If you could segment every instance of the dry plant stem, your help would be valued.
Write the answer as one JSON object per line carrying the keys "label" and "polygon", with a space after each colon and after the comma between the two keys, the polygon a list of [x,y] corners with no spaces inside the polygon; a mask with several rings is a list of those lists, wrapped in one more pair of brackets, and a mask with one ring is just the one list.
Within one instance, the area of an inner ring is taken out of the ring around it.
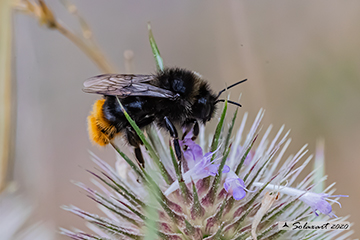
{"label": "dry plant stem", "polygon": [[71,41],[85,53],[100,69],[102,72],[107,73],[114,73],[116,72],[110,63],[109,63],[105,57],[95,44],[91,47],[84,43],[81,39],[68,29],[58,22],[57,22],[55,27],[57,30]]}
{"label": "dry plant stem", "polygon": [[8,171],[10,151],[11,129],[11,0],[1,0],[0,3],[0,194],[6,186],[7,175]]}

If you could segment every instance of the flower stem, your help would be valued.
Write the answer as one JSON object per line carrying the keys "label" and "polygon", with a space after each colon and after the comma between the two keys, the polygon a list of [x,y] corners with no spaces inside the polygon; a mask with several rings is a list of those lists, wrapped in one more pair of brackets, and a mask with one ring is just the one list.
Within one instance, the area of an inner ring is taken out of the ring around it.
{"label": "flower stem", "polygon": [[90,58],[99,68],[102,72],[107,73],[112,73],[116,72],[112,66],[107,60],[106,58],[101,51],[97,46],[93,44],[92,48],[88,45],[72,32],[63,25],[58,22],[57,23],[54,29],[56,29],[67,38],[72,42]]}
{"label": "flower stem", "polygon": [[[13,6],[14,9],[19,11],[30,15],[38,20],[40,25],[46,24],[49,29],[55,29],[57,30],[72,42],[92,60],[98,67],[102,72],[107,73],[114,73],[116,72],[113,67],[104,55],[93,39],[91,31],[85,20],[79,15],[75,14],[78,18],[83,31],[84,39],[79,37],[61,23],[55,16],[51,10],[46,4],[43,0],[38,0],[38,3],[27,1],[14,1]],[[70,4],[69,2],[65,2],[69,11],[76,9],[75,5]]]}

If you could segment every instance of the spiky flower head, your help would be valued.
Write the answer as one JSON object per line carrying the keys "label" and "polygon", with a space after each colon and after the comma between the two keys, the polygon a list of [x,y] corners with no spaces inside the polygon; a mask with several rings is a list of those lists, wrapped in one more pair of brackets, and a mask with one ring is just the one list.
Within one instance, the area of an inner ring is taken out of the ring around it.
{"label": "spiky flower head", "polygon": [[[100,169],[88,172],[96,178],[93,182],[99,191],[78,182],[77,185],[86,191],[88,197],[95,201],[105,216],[99,216],[73,206],[63,208],[86,220],[92,233],[62,229],[61,233],[77,240],[122,239],[223,239],[345,239],[353,231],[290,231],[278,230],[278,221],[322,221],[345,220],[346,218],[337,218],[333,212],[331,204],[336,203],[341,204],[336,200],[347,195],[333,195],[333,184],[320,192],[313,192],[314,187],[321,185],[326,176],[319,180],[315,170],[307,175],[302,181],[298,181],[298,177],[312,158],[312,154],[304,160],[307,150],[305,145],[295,154],[286,156],[285,152],[291,141],[288,137],[289,131],[284,134],[284,125],[277,133],[274,139],[269,140],[271,125],[264,134],[260,135],[260,124],[264,111],[260,110],[249,131],[245,133],[247,113],[243,115],[240,127],[233,138],[232,134],[238,110],[234,114],[229,126],[225,127],[227,107],[226,100],[217,127],[207,142],[204,127],[200,128],[199,143],[193,142],[191,132],[180,142],[183,158],[179,163],[175,156],[171,139],[166,143],[167,135],[163,135],[155,125],[148,127],[144,133],[129,116],[118,101],[127,119],[144,144],[142,151],[145,162],[145,168],[137,164],[135,159],[128,157],[122,149],[111,143],[121,158],[114,168],[93,154],[92,159]],[[158,69],[162,71],[163,63],[149,24],[149,38]]]}
{"label": "spiky flower head", "polygon": [[[301,181],[297,181],[298,176],[312,159],[312,155],[304,159],[307,153],[306,145],[295,154],[284,158],[285,152],[291,141],[288,137],[289,132],[283,133],[284,127],[280,129],[273,140],[268,139],[271,127],[260,137],[259,126],[264,111],[259,112],[248,133],[244,134],[247,113],[244,114],[241,125],[234,138],[230,138],[236,116],[236,112],[229,127],[225,131],[224,123],[227,103],[211,142],[206,142],[203,127],[200,134],[199,145],[187,137],[180,142],[183,152],[183,162],[178,164],[171,145],[165,143],[165,138],[155,126],[148,129],[146,135],[140,134],[148,150],[143,149],[145,168],[139,166],[114,145],[122,158],[114,168],[92,154],[93,161],[101,168],[97,171],[88,171],[98,180],[94,181],[100,192],[79,183],[78,185],[86,191],[88,196],[96,202],[107,217],[94,215],[74,206],[64,208],[89,221],[88,225],[94,233],[74,232],[62,229],[62,233],[75,239],[252,239],[300,239],[307,237],[307,239],[333,239],[342,231],[318,232],[277,230],[278,221],[322,221],[335,219],[331,204],[344,195],[333,195],[332,185],[321,193],[311,191],[317,183],[313,183],[315,170]],[[352,233],[347,231],[347,235]]]}

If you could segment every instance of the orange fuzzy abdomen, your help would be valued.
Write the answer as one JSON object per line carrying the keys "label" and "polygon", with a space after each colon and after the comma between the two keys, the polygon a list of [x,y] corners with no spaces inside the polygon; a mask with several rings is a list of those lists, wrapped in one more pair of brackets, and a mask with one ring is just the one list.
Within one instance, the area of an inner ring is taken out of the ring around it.
{"label": "orange fuzzy abdomen", "polygon": [[105,99],[101,99],[96,101],[93,106],[93,110],[92,111],[88,117],[88,130],[90,139],[92,142],[97,144],[101,146],[104,146],[110,143],[110,139],[111,141],[117,133],[118,133],[115,126],[111,125],[108,120],[104,117],[103,110],[103,106],[105,102]]}

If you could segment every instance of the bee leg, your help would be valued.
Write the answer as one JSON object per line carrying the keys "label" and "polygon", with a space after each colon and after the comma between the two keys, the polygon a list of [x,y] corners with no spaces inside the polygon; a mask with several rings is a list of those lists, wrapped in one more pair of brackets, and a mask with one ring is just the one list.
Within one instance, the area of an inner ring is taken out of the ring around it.
{"label": "bee leg", "polygon": [[[138,164],[144,167],[144,161],[142,153],[140,147],[143,143],[135,131],[132,127],[128,126],[126,129],[126,136],[129,143],[131,145],[134,147],[134,152],[138,162]],[[151,116],[146,116],[141,120],[137,122],[137,125],[141,128],[146,126],[150,124],[154,121],[154,116],[150,115]]]}
{"label": "bee leg", "polygon": [[195,122],[193,128],[193,137],[191,138],[194,142],[195,141],[199,134],[200,128],[199,130],[199,125],[198,121],[195,120]]}
{"label": "bee leg", "polygon": [[144,167],[144,161],[140,147],[141,146],[137,146],[136,148],[135,146],[134,152],[139,165],[141,165],[144,169],[145,165]]}
{"label": "bee leg", "polygon": [[179,161],[180,161],[182,157],[181,150],[178,138],[178,134],[176,129],[172,122],[165,116],[164,118],[166,127],[173,139],[174,148],[176,156],[178,160]]}
{"label": "bee leg", "polygon": [[187,120],[185,124],[184,124],[186,128],[186,129],[182,137],[182,139],[183,141],[185,137],[191,130],[192,128],[193,132],[193,135],[191,139],[194,141],[195,141],[199,133],[199,125],[197,120],[195,119],[190,119],[188,120]]}
{"label": "bee leg", "polygon": [[185,132],[183,133],[182,140],[184,140],[187,135],[191,130],[193,127],[194,121],[197,121],[194,119],[190,119],[186,121],[183,126],[185,126]]}
{"label": "bee leg", "polygon": [[127,127],[125,131],[127,140],[128,141],[130,145],[134,147],[134,152],[139,165],[141,165],[143,168],[144,166],[144,160],[141,151],[140,146],[142,143],[141,139],[139,137],[133,129],[132,127]]}

